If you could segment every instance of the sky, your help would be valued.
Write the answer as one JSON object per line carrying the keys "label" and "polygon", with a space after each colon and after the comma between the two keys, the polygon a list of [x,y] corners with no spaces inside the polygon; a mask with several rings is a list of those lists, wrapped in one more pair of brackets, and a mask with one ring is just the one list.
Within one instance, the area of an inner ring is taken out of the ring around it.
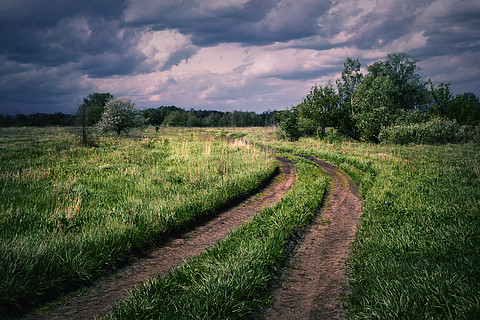
{"label": "sky", "polygon": [[313,85],[324,85],[340,77],[345,58],[359,58],[363,68],[393,52],[405,52],[419,59],[420,75],[437,83],[450,82],[454,93],[472,92],[480,97],[480,0],[472,0],[257,0],[0,0],[0,113],[7,114],[43,112],[74,112],[84,97],[95,92],[109,92],[115,96],[132,98],[140,109],[170,105],[186,108],[226,111],[237,110],[261,112],[268,110],[281,110],[299,103]]}

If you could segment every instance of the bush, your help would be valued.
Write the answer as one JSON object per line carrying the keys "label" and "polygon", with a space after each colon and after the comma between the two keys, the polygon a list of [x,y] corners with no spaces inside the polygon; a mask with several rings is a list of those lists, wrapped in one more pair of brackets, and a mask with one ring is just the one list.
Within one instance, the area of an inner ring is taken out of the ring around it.
{"label": "bush", "polygon": [[97,126],[104,131],[115,131],[119,135],[122,131],[126,131],[131,128],[143,127],[145,124],[145,120],[137,108],[133,100],[126,98],[116,98],[107,102],[104,108],[104,111],[101,119]]}
{"label": "bush", "polygon": [[379,141],[382,142],[402,144],[414,143],[417,144],[440,144],[460,142],[460,141],[464,140],[464,133],[460,132],[460,127],[456,121],[440,118],[434,118],[427,122],[421,123],[402,124],[386,127],[382,129],[379,135]]}

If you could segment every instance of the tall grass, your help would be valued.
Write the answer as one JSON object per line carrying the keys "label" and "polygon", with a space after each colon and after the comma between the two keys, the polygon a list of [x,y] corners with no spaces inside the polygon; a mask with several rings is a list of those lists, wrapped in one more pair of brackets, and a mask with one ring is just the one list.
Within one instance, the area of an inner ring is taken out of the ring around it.
{"label": "tall grass", "polygon": [[157,134],[152,128],[129,137],[99,137],[98,147],[92,148],[77,145],[77,137],[66,129],[56,128],[39,129],[29,128],[0,129],[0,258],[0,313],[8,315],[40,302],[61,292],[86,284],[135,253],[161,240],[169,233],[181,231],[203,216],[210,215],[229,203],[257,189],[271,178],[277,168],[276,161],[269,154],[249,145],[236,144],[213,133],[183,129],[163,129]]}
{"label": "tall grass", "polygon": [[402,146],[389,144],[379,145],[342,141],[331,143],[327,140],[303,139],[294,143],[277,140],[273,130],[250,135],[250,139],[278,149],[317,156],[336,164],[362,184],[364,206],[358,238],[355,242],[353,253],[348,263],[348,268],[351,278],[352,292],[346,300],[349,306],[349,318],[354,319],[480,319],[480,146],[473,144],[452,144],[439,146],[419,145]]}
{"label": "tall grass", "polygon": [[326,177],[313,165],[300,158],[294,158],[298,169],[298,182],[278,204],[264,209],[256,216],[205,253],[189,259],[183,267],[173,270],[165,278],[159,277],[148,282],[143,286],[133,292],[132,296],[115,309],[109,319],[239,319],[252,318],[260,307],[269,303],[268,292],[277,269],[286,256],[288,239],[294,234],[312,221],[321,203],[328,182]]}

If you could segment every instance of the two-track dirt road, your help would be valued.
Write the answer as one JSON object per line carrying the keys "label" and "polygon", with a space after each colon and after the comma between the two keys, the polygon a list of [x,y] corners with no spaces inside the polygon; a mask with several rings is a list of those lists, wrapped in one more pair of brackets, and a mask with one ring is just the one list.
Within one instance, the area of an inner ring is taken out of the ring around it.
{"label": "two-track dirt road", "polygon": [[[345,271],[345,262],[349,254],[351,243],[354,239],[362,207],[355,184],[339,169],[317,159],[305,157],[320,166],[332,178],[332,185],[327,194],[323,207],[314,222],[303,234],[297,245],[296,252],[289,260],[290,268],[287,268],[273,293],[274,304],[259,315],[263,319],[343,319],[344,315],[340,297],[347,284],[347,277]],[[105,315],[120,301],[128,296],[128,292],[147,279],[160,275],[165,276],[169,269],[182,265],[186,258],[200,253],[226,237],[229,231],[236,228],[254,216],[261,209],[277,202],[294,183],[296,178],[296,170],[293,161],[277,156],[280,166],[280,172],[277,178],[267,187],[240,204],[222,213],[205,223],[156,249],[146,256],[118,270],[113,275],[98,281],[84,293],[76,296],[50,310],[37,314],[28,314],[24,319],[88,319]]]}
{"label": "two-track dirt road", "polygon": [[332,178],[332,186],[328,192],[321,211],[298,243],[296,253],[290,258],[289,265],[282,276],[283,280],[273,294],[274,300],[273,306],[265,311],[262,315],[264,319],[280,320],[285,319],[291,320],[298,319],[341,319],[345,317],[344,310],[341,304],[341,293],[347,289],[347,277],[345,267],[345,262],[349,255],[351,244],[355,237],[362,207],[357,187],[349,177],[336,167],[312,157],[304,157],[320,166]]}
{"label": "two-track dirt road", "polygon": [[105,279],[101,279],[87,290],[87,292],[69,299],[65,304],[61,304],[51,310],[43,312],[39,315],[35,313],[26,316],[25,319],[88,319],[105,315],[120,301],[128,296],[128,292],[147,279],[160,275],[165,276],[169,269],[182,265],[184,259],[202,252],[220,240],[226,237],[229,231],[238,227],[251,218],[264,207],[272,205],[281,199],[287,190],[294,184],[296,177],[296,170],[293,161],[281,157],[277,157],[280,167],[280,171],[276,179],[257,194],[252,196],[236,206],[222,213],[191,231],[184,234],[180,237],[173,239],[144,257],[124,267]]}

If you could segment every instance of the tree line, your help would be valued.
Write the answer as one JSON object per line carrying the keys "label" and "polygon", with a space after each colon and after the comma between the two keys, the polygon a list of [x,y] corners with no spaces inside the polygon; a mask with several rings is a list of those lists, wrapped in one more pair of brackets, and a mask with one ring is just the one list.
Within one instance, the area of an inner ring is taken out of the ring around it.
{"label": "tree line", "polygon": [[[280,120],[280,111],[267,111],[260,114],[253,112],[240,111],[224,112],[212,110],[197,110],[193,109],[187,110],[174,106],[160,106],[161,107],[139,110],[139,112],[145,119],[145,123],[156,126],[175,126],[198,127],[230,127],[269,126],[277,124]],[[51,114],[47,113],[41,113],[6,115],[0,114],[0,127],[42,126],[81,126],[85,129],[98,123],[100,120],[107,102],[115,97],[109,93],[93,93],[84,98],[82,103],[77,109],[76,114],[62,113],[60,112]]]}
{"label": "tree line", "polygon": [[296,141],[299,137],[316,135],[324,138],[326,126],[333,127],[343,135],[357,140],[375,142],[387,141],[399,143],[420,142],[453,142],[461,136],[461,129],[469,125],[471,130],[480,123],[480,103],[477,97],[472,93],[454,95],[450,89],[450,83],[442,83],[436,86],[430,80],[424,81],[418,73],[420,69],[417,65],[419,59],[405,53],[389,53],[384,60],[377,61],[367,67],[367,75],[362,74],[359,59],[346,58],[341,78],[335,81],[335,86],[331,80],[324,86],[315,85],[299,104],[282,112],[280,126],[282,136]]}

